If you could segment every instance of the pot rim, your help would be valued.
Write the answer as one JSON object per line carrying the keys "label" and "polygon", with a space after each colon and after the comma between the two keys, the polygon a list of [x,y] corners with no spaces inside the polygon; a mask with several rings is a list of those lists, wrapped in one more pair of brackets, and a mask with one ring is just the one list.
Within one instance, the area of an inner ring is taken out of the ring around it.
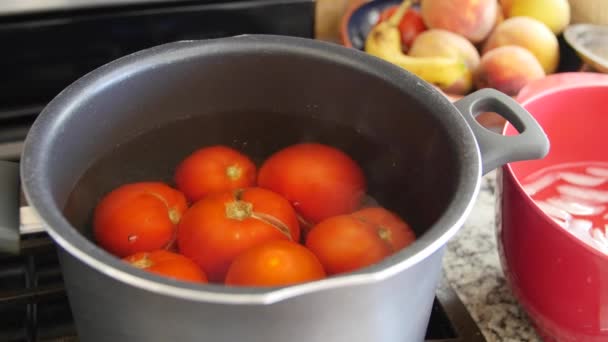
{"label": "pot rim", "polygon": [[[213,39],[202,41],[182,41],[160,45],[125,56],[109,63],[87,74],[69,86],[53,99],[38,117],[26,138],[21,166],[21,177],[26,198],[38,213],[48,233],[59,246],[74,257],[100,272],[124,283],[160,294],[203,302],[234,304],[270,304],[308,293],[350,286],[370,285],[391,277],[415,265],[441,249],[462,226],[471,211],[480,188],[482,171],[480,150],[472,131],[461,114],[451,102],[429,84],[403,69],[365,53],[333,44],[304,38],[268,35],[243,35],[234,37]],[[243,287],[231,287],[218,284],[199,284],[177,281],[132,267],[99,247],[92,241],[84,237],[63,215],[51,191],[45,169],[52,167],[53,159],[46,150],[53,145],[54,135],[49,127],[61,125],[62,118],[70,116],[76,102],[87,97],[88,90],[101,86],[110,80],[122,79],[139,72],[150,72],[161,65],[191,58],[200,58],[207,54],[236,52],[234,51],[295,54],[340,63],[385,80],[411,96],[420,99],[422,104],[441,114],[441,120],[445,123],[446,133],[460,154],[461,163],[455,192],[447,207],[435,223],[411,245],[375,264],[351,273],[330,277],[317,281],[283,287],[265,288]]]}
{"label": "pot rim", "polygon": [[[599,251],[595,248],[582,241],[572,234],[568,233],[565,229],[561,227],[547,214],[539,207],[534,202],[531,196],[524,191],[523,186],[519,178],[516,175],[510,162],[502,167],[506,175],[516,186],[516,190],[540,218],[549,226],[554,230],[567,237],[572,242],[579,247],[598,258],[608,261],[608,255]],[[605,81],[590,81],[583,84],[565,84],[542,90],[535,94],[527,97],[521,104],[524,108],[528,105],[541,99],[550,96],[555,96],[563,92],[568,92],[574,90],[604,88],[608,93],[608,83]],[[503,126],[502,135],[506,135],[508,130],[512,125],[508,122]],[[580,162],[572,162],[575,164]]]}

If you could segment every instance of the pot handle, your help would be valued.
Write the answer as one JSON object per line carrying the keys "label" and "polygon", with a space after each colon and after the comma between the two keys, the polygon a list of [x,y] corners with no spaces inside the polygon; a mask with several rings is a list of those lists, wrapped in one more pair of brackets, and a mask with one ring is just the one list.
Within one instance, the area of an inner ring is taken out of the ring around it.
{"label": "pot handle", "polygon": [[19,212],[20,198],[20,187],[19,164],[14,162],[4,161],[0,161],[0,252],[11,253],[18,253],[20,248]]}
{"label": "pot handle", "polygon": [[[472,130],[475,136],[480,149],[482,162],[482,173],[485,174],[507,163],[517,161],[543,158],[548,154],[550,143],[542,128],[529,112],[513,99],[505,94],[494,89],[486,88],[470,94],[454,103],[465,119]],[[497,112],[516,128],[519,134],[514,136],[505,136],[489,131],[478,123],[475,117],[485,112]]]}

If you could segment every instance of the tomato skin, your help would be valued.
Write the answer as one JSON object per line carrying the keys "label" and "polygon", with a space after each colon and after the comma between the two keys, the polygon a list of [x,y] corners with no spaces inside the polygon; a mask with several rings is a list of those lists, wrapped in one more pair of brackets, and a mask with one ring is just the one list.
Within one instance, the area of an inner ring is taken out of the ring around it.
{"label": "tomato skin", "polygon": [[326,275],[323,267],[315,255],[305,247],[297,243],[281,240],[273,240],[253,247],[240,254],[232,263],[227,273],[225,284],[235,286],[282,286],[323,279]]}
{"label": "tomato skin", "polygon": [[[248,189],[212,194],[198,201],[185,213],[179,225],[178,232],[178,244],[180,252],[195,261],[205,271],[211,282],[222,282],[229,267],[235,257],[249,248],[264,242],[277,239],[298,241],[300,237],[300,231],[295,211],[287,200],[272,191],[260,188],[246,188]],[[287,232],[282,232],[276,224],[282,224]]]}
{"label": "tomato skin", "polygon": [[124,257],[139,252],[143,252],[170,247],[175,237],[176,226],[187,208],[186,198],[182,193],[161,182],[139,182],[122,185],[104,196],[95,208],[93,223],[93,230],[95,239],[99,245],[109,252],[119,257]]}
{"label": "tomato skin", "polygon": [[386,209],[379,207],[372,207],[359,210],[349,215],[336,216],[325,220],[313,227],[307,236],[306,245],[319,259],[329,274],[337,274],[356,270],[360,268],[374,264],[414,242],[416,238],[414,232],[409,225],[397,215]]}
{"label": "tomato skin", "polygon": [[387,234],[384,235],[384,239],[390,244],[393,252],[396,252],[408,246],[415,241],[416,237],[414,232],[408,223],[407,223],[394,213],[384,208],[378,207],[371,207],[356,211],[351,215],[354,217],[365,222],[370,223],[379,229],[386,229]]}
{"label": "tomato skin", "polygon": [[175,279],[193,282],[204,283],[208,282],[207,277],[196,263],[182,255],[163,250],[156,250],[148,252],[139,252],[122,259],[134,266],[145,270],[154,273]]}
{"label": "tomato skin", "polygon": [[350,215],[341,215],[326,219],[313,227],[307,236],[306,245],[320,260],[328,275],[338,274],[353,271],[376,263],[392,253],[392,249],[390,245],[379,237],[377,230],[374,226]]}
{"label": "tomato skin", "polygon": [[256,179],[256,166],[247,156],[234,149],[224,146],[218,145],[199,149],[188,156],[176,167],[175,176],[175,181],[178,189],[183,192],[190,201],[194,202],[209,194],[253,186]]}
{"label": "tomato skin", "polygon": [[366,191],[366,184],[363,172],[356,162],[343,152],[333,147],[315,143],[302,143],[285,148],[270,156],[263,164],[259,171],[258,180],[258,185],[276,192],[287,198],[306,221],[315,223],[332,216],[350,213],[357,208]]}
{"label": "tomato skin", "polygon": [[[406,47],[406,51],[411,46],[416,37],[427,29],[422,18],[418,10],[413,9],[409,9],[405,14],[398,26],[399,30],[401,34],[402,44]],[[378,23],[388,20],[395,12],[399,6],[392,6],[382,11],[379,18]]]}

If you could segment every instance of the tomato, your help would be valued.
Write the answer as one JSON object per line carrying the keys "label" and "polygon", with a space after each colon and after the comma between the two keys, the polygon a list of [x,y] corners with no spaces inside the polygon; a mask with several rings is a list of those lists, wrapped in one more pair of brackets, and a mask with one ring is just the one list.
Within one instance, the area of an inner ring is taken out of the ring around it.
{"label": "tomato", "polygon": [[93,223],[94,236],[99,245],[109,252],[117,256],[122,257],[136,253],[166,248],[171,245],[175,237],[176,226],[187,208],[186,198],[182,193],[161,182],[139,182],[124,185],[117,188],[104,196],[95,208]]}
{"label": "tomato", "polygon": [[350,213],[356,209],[364,195],[366,190],[366,184],[362,170],[355,161],[343,152],[333,147],[315,143],[303,143],[286,147],[272,155],[264,162],[259,171],[258,180],[258,185],[276,192],[282,195],[290,201],[300,215],[308,222],[315,223],[332,216]]}
{"label": "tomato", "polygon": [[207,277],[196,263],[182,255],[163,250],[157,250],[148,252],[140,252],[124,258],[123,260],[138,268],[154,273],[168,277],[180,280],[203,283],[207,283]]}
{"label": "tomato", "polygon": [[260,188],[248,188],[241,190],[229,191],[210,195],[197,202],[186,212],[179,225],[178,232],[178,244],[180,252],[194,260],[205,272],[212,282],[223,282],[227,270],[234,258],[244,251],[258,244],[271,240],[278,239],[298,241],[300,233],[298,222],[295,211],[287,200],[272,191]]}
{"label": "tomato", "polygon": [[303,246],[293,242],[281,240],[274,240],[263,243],[247,250],[235,259],[228,270],[225,283],[229,285],[252,286],[280,286],[301,283],[325,278],[325,271],[319,261],[313,253]]}
{"label": "tomato", "polygon": [[374,225],[383,239],[390,244],[393,251],[394,252],[406,247],[415,241],[416,237],[414,232],[408,223],[402,220],[399,216],[384,208],[378,207],[360,209],[351,215],[360,220]]}
{"label": "tomato", "polygon": [[307,236],[306,245],[318,258],[329,275],[353,271],[376,263],[414,241],[415,237],[411,228],[396,215],[383,208],[366,208],[349,215],[336,216],[325,220],[313,227]]}
{"label": "tomato", "polygon": [[356,270],[363,267],[377,263],[391,254],[392,250],[390,245],[380,237],[379,232],[370,224],[362,221],[350,215],[341,215],[326,219],[313,227],[307,236],[306,245],[319,259],[329,275],[343,273]]}
{"label": "tomato", "polygon": [[255,182],[256,174],[256,166],[248,157],[232,148],[218,145],[219,146],[204,147],[194,152],[183,160],[177,167],[175,173],[175,181],[178,189],[182,191],[190,201],[194,202],[209,194],[253,186]]}
{"label": "tomato", "polygon": [[[402,44],[406,47],[406,50],[411,46],[416,37],[427,29],[422,17],[418,11],[414,9],[409,9],[405,14],[398,26],[400,31],[402,40]],[[381,13],[379,18],[378,23],[388,20],[395,12],[399,6],[393,6],[386,9]]]}

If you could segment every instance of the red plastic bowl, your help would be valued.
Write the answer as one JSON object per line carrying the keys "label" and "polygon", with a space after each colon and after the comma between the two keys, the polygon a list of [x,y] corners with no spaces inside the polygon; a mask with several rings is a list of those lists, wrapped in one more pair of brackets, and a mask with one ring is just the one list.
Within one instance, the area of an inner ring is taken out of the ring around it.
{"label": "red plastic bowl", "polygon": [[518,102],[522,103],[544,91],[553,91],[558,88],[567,87],[571,87],[580,85],[603,84],[608,84],[608,75],[606,74],[591,72],[563,72],[549,75],[540,79],[532,81],[522,88],[517,97]]}
{"label": "red plastic bowl", "polygon": [[[497,217],[497,239],[502,266],[513,293],[528,313],[538,331],[545,341],[570,341],[593,342],[608,341],[608,256],[582,242],[559,226],[537,206],[523,190],[520,181],[533,172],[551,165],[567,162],[592,161],[608,161],[608,84],[565,86],[542,92],[525,100],[522,104],[531,113],[544,129],[551,143],[551,149],[546,159],[513,163],[506,165],[498,172]],[[517,134],[511,125],[507,125],[503,134],[512,135]]]}

